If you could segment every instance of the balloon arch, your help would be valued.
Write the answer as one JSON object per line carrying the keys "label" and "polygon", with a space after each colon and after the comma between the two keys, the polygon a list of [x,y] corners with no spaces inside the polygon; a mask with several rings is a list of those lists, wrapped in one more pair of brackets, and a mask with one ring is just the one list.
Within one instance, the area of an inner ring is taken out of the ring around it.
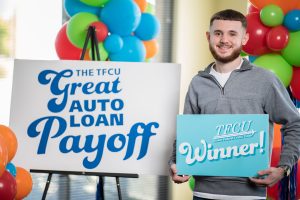
{"label": "balloon arch", "polygon": [[[160,25],[158,19],[154,16],[155,6],[145,0],[64,0],[64,7],[67,14],[70,18],[60,29],[56,37],[55,45],[56,53],[60,59],[79,60],[85,40],[87,32],[89,26],[95,26],[101,60],[142,62],[153,58],[158,53],[158,44],[156,38],[160,30]],[[84,60],[91,60],[88,53]],[[91,46],[89,43],[88,48]]]}

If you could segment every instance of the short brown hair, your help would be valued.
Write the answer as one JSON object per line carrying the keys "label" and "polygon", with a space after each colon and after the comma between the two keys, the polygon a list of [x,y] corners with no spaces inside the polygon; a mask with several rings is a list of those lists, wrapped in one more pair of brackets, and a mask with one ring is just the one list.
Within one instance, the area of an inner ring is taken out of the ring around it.
{"label": "short brown hair", "polygon": [[236,21],[240,21],[245,29],[247,28],[247,21],[245,16],[241,13],[235,10],[230,9],[226,9],[218,12],[213,15],[210,20],[210,26],[212,26],[214,20],[225,20]]}

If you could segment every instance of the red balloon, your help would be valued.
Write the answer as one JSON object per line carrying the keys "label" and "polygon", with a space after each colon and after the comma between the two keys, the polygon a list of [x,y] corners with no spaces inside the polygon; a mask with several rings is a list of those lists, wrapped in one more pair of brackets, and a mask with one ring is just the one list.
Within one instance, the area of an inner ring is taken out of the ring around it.
{"label": "red balloon", "polygon": [[276,26],[269,31],[267,35],[267,44],[268,48],[274,51],[279,51],[283,49],[288,44],[289,38],[289,33],[288,29],[283,26]]}
{"label": "red balloon", "polygon": [[80,60],[82,49],[75,47],[69,40],[66,33],[67,23],[65,23],[62,27],[58,33],[56,37],[55,43],[55,47],[57,55],[61,60]]}
{"label": "red balloon", "polygon": [[[277,183],[273,186],[271,187],[267,187],[267,195],[268,199],[279,199],[279,185],[280,183],[279,182]],[[280,159],[281,149],[279,148],[273,148],[272,151],[271,161],[271,165],[272,167],[276,167],[278,164]]]}
{"label": "red balloon", "polygon": [[247,10],[248,15],[250,13],[259,13],[260,11],[260,10],[251,4],[249,4]]}
{"label": "red balloon", "polygon": [[5,171],[0,178],[0,199],[9,200],[14,200],[17,192],[17,187],[15,178],[7,171]]}
{"label": "red balloon", "polygon": [[101,42],[105,40],[108,35],[108,30],[107,26],[103,23],[99,21],[95,22],[94,22],[90,25],[93,26],[94,26],[96,30],[94,31],[96,31],[96,35],[99,43],[100,42]]}
{"label": "red balloon", "polygon": [[299,5],[300,7],[300,1],[298,0],[248,0],[252,3],[251,4],[255,6],[256,8],[261,9],[265,6],[270,4],[274,4],[280,7],[284,12],[285,13],[289,12],[291,10],[296,9]]}
{"label": "red balloon", "polygon": [[272,52],[268,48],[266,42],[266,36],[270,29],[270,28],[266,26],[261,23],[259,13],[251,13],[246,16],[248,25],[247,27],[247,31],[249,34],[249,39],[246,45],[243,46],[243,51],[250,55],[256,56]]}
{"label": "red balloon", "polygon": [[[293,96],[298,100],[300,100],[300,68],[296,67],[293,67],[293,72],[292,79],[290,83],[290,89],[292,93]],[[300,166],[299,167],[300,169]]]}

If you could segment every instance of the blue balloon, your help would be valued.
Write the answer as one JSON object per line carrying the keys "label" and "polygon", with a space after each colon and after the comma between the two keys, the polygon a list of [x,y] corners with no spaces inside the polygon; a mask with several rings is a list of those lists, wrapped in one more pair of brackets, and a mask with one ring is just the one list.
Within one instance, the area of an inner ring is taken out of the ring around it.
{"label": "blue balloon", "polygon": [[123,46],[123,40],[120,35],[114,34],[109,35],[105,40],[104,43],[104,48],[110,53],[115,53],[121,50]]}
{"label": "blue balloon", "polygon": [[6,170],[15,177],[16,177],[16,175],[17,171],[15,165],[14,167],[14,163],[13,165],[11,162],[6,165]]}
{"label": "blue balloon", "polygon": [[135,35],[141,39],[142,40],[151,40],[155,38],[158,34],[160,29],[160,25],[159,22],[155,16],[149,13],[143,13],[141,17],[141,21],[138,27],[135,32]]}
{"label": "blue balloon", "polygon": [[117,34],[121,36],[127,36],[131,35],[132,31],[133,33],[137,27],[138,26],[141,19],[141,12],[139,8],[136,3],[135,4],[133,0],[110,0],[105,6],[102,10],[101,15],[100,13],[100,18],[108,27],[110,32],[113,33]]}
{"label": "blue balloon", "polygon": [[253,63],[258,56],[253,56],[249,55],[248,58],[251,63]]}
{"label": "blue balloon", "polygon": [[134,36],[128,36],[123,38],[123,43],[124,43],[123,47],[119,52],[110,54],[110,56],[109,56],[111,61],[122,61],[137,62],[141,62],[145,60],[146,54],[146,50],[141,40]]}
{"label": "blue balloon", "polygon": [[299,31],[300,29],[300,10],[292,10],[285,15],[283,24],[288,30],[293,31]]}
{"label": "blue balloon", "polygon": [[71,17],[76,14],[80,12],[88,12],[94,14],[98,16],[101,11],[101,8],[99,7],[90,6],[81,2],[78,0],[65,0],[64,3],[64,7],[66,12],[69,17]]}

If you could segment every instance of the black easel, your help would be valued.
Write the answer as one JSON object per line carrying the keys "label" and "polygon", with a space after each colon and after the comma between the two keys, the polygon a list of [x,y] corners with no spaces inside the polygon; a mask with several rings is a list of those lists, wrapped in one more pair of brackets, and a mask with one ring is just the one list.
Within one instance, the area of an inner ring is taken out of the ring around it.
{"label": "black easel", "polygon": [[[107,177],[115,177],[117,186],[119,200],[122,200],[121,190],[120,186],[119,177],[130,178],[137,178],[139,177],[138,174],[132,174],[118,173],[114,173],[96,172],[86,172],[72,171],[68,171],[50,170],[46,170],[30,169],[30,172],[33,173],[48,173],[48,176],[46,184],[44,190],[42,198],[42,200],[46,200],[47,193],[51,182],[52,176],[53,174],[72,175],[78,175],[93,176],[97,176],[102,179],[104,176]],[[103,198],[104,200],[104,196],[103,194]]]}
{"label": "black easel", "polygon": [[[48,176],[46,184],[44,190],[42,198],[42,200],[46,200],[47,193],[51,182],[52,176],[53,174],[74,175],[80,175],[97,176],[99,177],[99,181],[98,186],[101,190],[101,193],[97,195],[101,195],[101,199],[104,200],[104,184],[103,177],[114,177],[116,178],[116,182],[118,195],[119,200],[122,200],[121,189],[119,179],[120,177],[129,178],[139,178],[138,174],[134,174],[114,173],[108,173],[100,172],[102,173],[93,172],[89,172],[67,171],[45,170],[31,169],[30,168],[30,172],[35,173],[48,173]],[[96,28],[93,26],[89,26],[88,29],[83,48],[81,55],[80,60],[84,60],[84,56],[85,56],[89,41],[91,41],[92,60],[95,61],[101,61],[100,54],[98,46],[98,40],[96,36]]]}

